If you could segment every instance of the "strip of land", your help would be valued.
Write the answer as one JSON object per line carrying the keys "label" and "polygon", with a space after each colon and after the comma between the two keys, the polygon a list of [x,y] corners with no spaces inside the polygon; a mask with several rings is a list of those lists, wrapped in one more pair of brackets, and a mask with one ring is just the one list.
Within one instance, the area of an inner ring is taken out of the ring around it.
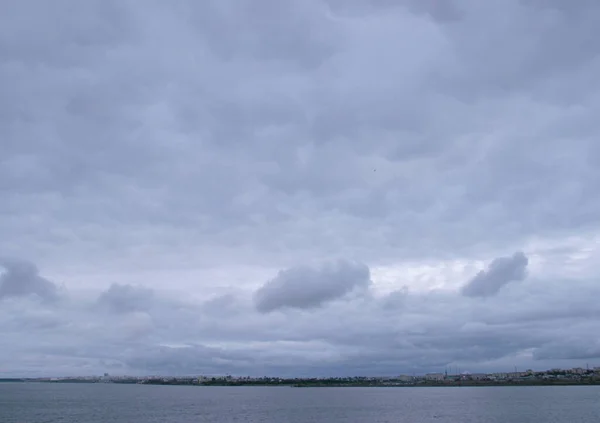
{"label": "strip of land", "polygon": [[299,387],[451,387],[474,386],[535,386],[600,385],[600,368],[589,369],[574,368],[566,370],[558,369],[536,372],[529,370],[522,372],[478,374],[462,374],[450,375],[446,373],[432,373],[418,376],[374,377],[290,378],[268,377],[198,376],[171,377],[157,376],[110,376],[106,373],[102,376],[49,378],[24,378],[0,379],[1,382],[88,383],[102,383],[164,385],[209,386],[276,386]]}

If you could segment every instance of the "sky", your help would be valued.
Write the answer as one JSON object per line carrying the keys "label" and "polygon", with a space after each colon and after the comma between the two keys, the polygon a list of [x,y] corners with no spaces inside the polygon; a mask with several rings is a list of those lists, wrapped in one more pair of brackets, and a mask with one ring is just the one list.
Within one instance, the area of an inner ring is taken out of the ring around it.
{"label": "sky", "polygon": [[111,374],[208,374],[304,376],[390,375],[450,371],[482,372],[600,366],[600,142],[600,43],[600,3],[595,0],[205,0],[55,0],[8,0],[0,2],[0,377]]}

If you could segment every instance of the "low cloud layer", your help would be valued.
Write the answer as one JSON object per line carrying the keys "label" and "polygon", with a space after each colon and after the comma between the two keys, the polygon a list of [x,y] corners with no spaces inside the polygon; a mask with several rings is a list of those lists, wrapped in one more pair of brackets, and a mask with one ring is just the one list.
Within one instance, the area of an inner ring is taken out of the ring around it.
{"label": "low cloud layer", "polygon": [[487,297],[495,295],[505,286],[510,283],[524,280],[526,276],[526,271],[529,260],[523,252],[518,252],[509,257],[502,257],[494,259],[490,264],[486,270],[482,270],[463,287],[461,291],[463,295],[470,297]]}
{"label": "low cloud layer", "polygon": [[282,308],[308,309],[317,307],[348,294],[356,289],[367,289],[371,283],[369,267],[363,264],[341,260],[335,262],[327,263],[317,266],[300,266],[281,271],[275,278],[267,282],[255,292],[254,297],[257,310],[267,312]]}
{"label": "low cloud layer", "polygon": [[[500,290],[484,302],[465,297],[461,290],[436,289],[425,291],[404,287],[384,295],[376,294],[367,265],[346,261],[332,261],[319,266],[309,265],[294,267],[282,271],[257,291],[243,290],[198,302],[189,300],[183,291],[176,297],[164,290],[149,290],[131,285],[112,285],[95,296],[73,290],[58,303],[49,303],[38,295],[6,296],[0,299],[0,324],[5,342],[0,354],[0,362],[11,363],[12,369],[5,374],[23,375],[98,374],[106,371],[118,374],[225,374],[303,376],[332,375],[388,375],[409,372],[441,371],[451,367],[472,371],[505,370],[515,367],[540,368],[580,364],[583,359],[591,363],[600,359],[595,341],[590,344],[590,336],[600,317],[595,299],[600,293],[600,287],[592,281],[580,283],[578,291],[570,288],[572,281],[531,279],[508,290]],[[486,274],[499,267],[523,268],[523,253],[493,260]],[[349,295],[355,290],[362,295]]]}

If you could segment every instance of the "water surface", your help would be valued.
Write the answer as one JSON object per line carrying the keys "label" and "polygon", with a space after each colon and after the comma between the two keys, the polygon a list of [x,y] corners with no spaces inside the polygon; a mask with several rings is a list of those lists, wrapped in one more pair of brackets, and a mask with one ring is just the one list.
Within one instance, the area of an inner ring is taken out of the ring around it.
{"label": "water surface", "polygon": [[276,387],[201,387],[93,384],[0,383],[0,423],[94,423],[117,422],[129,423],[200,422],[238,422],[291,423],[310,422],[380,423],[387,422],[428,423],[585,423],[600,422],[600,387],[569,386],[519,387],[373,388],[298,388]]}

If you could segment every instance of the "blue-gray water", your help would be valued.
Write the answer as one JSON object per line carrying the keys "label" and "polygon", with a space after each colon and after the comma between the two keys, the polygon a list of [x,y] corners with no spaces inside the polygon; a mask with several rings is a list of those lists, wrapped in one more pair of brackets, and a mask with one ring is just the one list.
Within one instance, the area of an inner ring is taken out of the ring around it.
{"label": "blue-gray water", "polygon": [[90,384],[0,384],[0,423],[70,423],[81,422],[90,423],[125,422],[129,423],[248,422],[280,423],[291,422],[314,422],[377,423],[381,422],[440,423],[584,423],[600,422],[600,387],[521,387],[451,388],[328,388],[196,387]]}

